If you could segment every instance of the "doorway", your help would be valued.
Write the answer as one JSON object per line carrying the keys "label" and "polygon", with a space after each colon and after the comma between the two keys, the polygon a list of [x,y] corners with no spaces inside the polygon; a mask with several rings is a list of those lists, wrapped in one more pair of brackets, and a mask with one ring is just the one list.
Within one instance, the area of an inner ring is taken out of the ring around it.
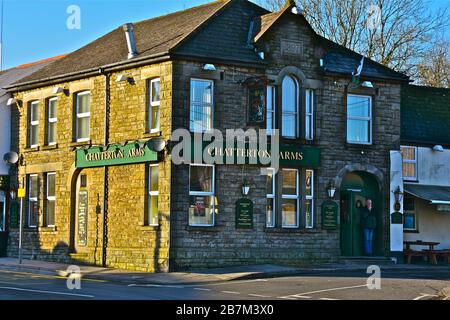
{"label": "doorway", "polygon": [[382,198],[378,182],[374,176],[366,172],[360,172],[357,171],[346,174],[343,179],[340,190],[341,207],[341,252],[342,256],[364,256],[363,227],[362,212],[366,204],[367,199],[371,199],[373,203],[373,210],[375,213],[377,224],[374,234],[373,247],[373,254],[379,256],[383,256],[383,241]]}
{"label": "doorway", "polygon": [[6,230],[6,195],[4,191],[0,191],[0,257],[4,257],[6,256],[7,246],[7,240],[8,236]]}

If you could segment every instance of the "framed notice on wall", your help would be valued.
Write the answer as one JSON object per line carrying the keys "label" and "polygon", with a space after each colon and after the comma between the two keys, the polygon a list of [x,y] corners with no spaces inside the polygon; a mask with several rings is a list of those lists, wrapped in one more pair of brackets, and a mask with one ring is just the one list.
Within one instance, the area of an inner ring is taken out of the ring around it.
{"label": "framed notice on wall", "polygon": [[249,97],[248,98],[248,121],[250,125],[265,125],[266,119],[266,95],[265,86],[258,86],[256,87],[249,87],[248,90]]}
{"label": "framed notice on wall", "polygon": [[88,209],[88,191],[86,190],[80,190],[79,192],[78,205],[77,228],[78,226],[77,242],[79,246],[86,246],[87,244],[87,221],[88,215],[87,217]]}

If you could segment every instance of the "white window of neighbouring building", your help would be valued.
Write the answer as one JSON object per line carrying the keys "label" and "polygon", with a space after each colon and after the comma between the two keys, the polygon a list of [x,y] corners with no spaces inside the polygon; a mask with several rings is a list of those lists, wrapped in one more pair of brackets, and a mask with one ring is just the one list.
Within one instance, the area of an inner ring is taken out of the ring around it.
{"label": "white window of neighbouring building", "polygon": [[148,202],[148,215],[147,219],[146,224],[152,226],[157,226],[159,223],[158,218],[159,220],[159,206],[158,202],[159,198],[159,165],[149,165],[148,184],[149,195]]}
{"label": "white window of neighbouring building", "polygon": [[273,86],[267,86],[266,98],[267,102],[267,117],[266,121],[267,121],[266,126],[267,134],[272,136],[273,132],[273,131],[276,127],[276,111],[275,113],[276,100],[275,87]]}
{"label": "white window of neighbouring building", "polygon": [[297,169],[282,169],[282,205],[281,203],[282,211],[282,228],[294,228],[299,227],[299,173]]}
{"label": "white window of neighbouring building", "polygon": [[298,118],[299,92],[298,83],[295,78],[290,76],[286,76],[283,80],[282,85],[282,136],[288,138],[296,138],[298,135]]}
{"label": "white window of neighbouring building", "polygon": [[314,171],[312,170],[306,170],[305,189],[305,228],[314,228]]}
{"label": "white window of neighbouring building", "polygon": [[149,115],[149,131],[152,133],[160,131],[160,78],[154,79],[149,82],[150,99],[149,108],[150,106]]}
{"label": "white window of neighbouring building", "polygon": [[76,95],[76,141],[81,142],[90,141],[90,99],[91,95],[89,91],[84,91],[86,92],[81,92]]}
{"label": "white window of neighbouring building", "polygon": [[314,138],[314,92],[315,91],[307,89],[309,90],[305,90],[305,139],[308,140],[313,140]]}
{"label": "white window of neighbouring building", "polygon": [[190,86],[190,130],[193,132],[201,132],[213,129],[213,97],[214,85],[213,81],[209,80],[195,79],[191,79]]}
{"label": "white window of neighbouring building", "polygon": [[194,226],[214,226],[214,216],[216,212],[216,206],[214,193],[215,183],[214,184],[215,168],[211,165],[190,165],[190,171],[189,182],[190,186],[189,199],[190,197],[189,214],[189,225]]}
{"label": "white window of neighbouring building", "polygon": [[266,225],[268,227],[275,227],[275,192],[276,194],[275,187],[275,173],[274,169],[268,168],[267,181],[267,195],[266,216],[267,216]]}
{"label": "white window of neighbouring building", "polygon": [[47,136],[47,145],[55,145],[56,143],[57,117],[57,111],[58,99],[56,98],[52,98],[48,100],[48,122],[47,131],[48,129]]}
{"label": "white window of neighbouring building", "polygon": [[39,200],[38,202],[39,194],[39,179],[37,174],[33,174],[28,176],[28,227],[36,227],[39,222]]}
{"label": "white window of neighbouring building", "polygon": [[354,144],[372,144],[372,99],[370,96],[348,95],[347,98],[347,142]]}
{"label": "white window of neighbouring building", "polygon": [[30,113],[30,129],[29,144],[30,148],[34,148],[38,146],[39,144],[38,140],[39,138],[39,103],[38,101],[35,101],[31,102],[29,107]]}
{"label": "white window of neighbouring building", "polygon": [[417,147],[403,146],[401,146],[401,150],[403,161],[403,179],[406,180],[411,180],[416,181],[417,179]]}
{"label": "white window of neighbouring building", "polygon": [[56,173],[47,173],[46,176],[46,210],[45,225],[48,226],[55,226],[55,218],[56,190]]}
{"label": "white window of neighbouring building", "polygon": [[418,227],[417,216],[415,208],[415,200],[414,198],[409,196],[405,196],[404,199],[404,230],[407,231],[418,231]]}

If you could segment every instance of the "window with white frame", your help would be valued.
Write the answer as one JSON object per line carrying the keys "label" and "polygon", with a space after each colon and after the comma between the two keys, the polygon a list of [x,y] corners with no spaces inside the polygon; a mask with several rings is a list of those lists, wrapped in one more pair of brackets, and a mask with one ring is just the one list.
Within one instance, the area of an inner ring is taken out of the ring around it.
{"label": "window with white frame", "polygon": [[282,210],[282,228],[295,228],[299,227],[299,173],[298,169],[282,169],[282,202],[281,206]]}
{"label": "window with white frame", "polygon": [[314,138],[314,91],[309,89],[305,90],[305,139],[308,140],[313,140]]}
{"label": "window with white frame", "polygon": [[39,138],[39,103],[38,101],[34,101],[30,103],[30,131],[29,144],[30,148],[34,148],[38,146],[39,144],[38,140]]}
{"label": "window with white frame", "polygon": [[158,78],[150,81],[149,83],[150,101],[149,105],[150,109],[149,112],[149,130],[151,133],[160,131],[160,79]]}
{"label": "window with white frame", "polygon": [[157,226],[159,223],[159,207],[158,203],[159,195],[159,167],[156,163],[149,166],[148,179],[148,215],[147,219],[146,224],[152,226]]}
{"label": "window with white frame", "polygon": [[54,173],[47,173],[46,176],[46,214],[45,225],[48,226],[55,226],[55,215],[56,193],[56,173],[52,172]]}
{"label": "window with white frame", "polygon": [[57,110],[58,100],[56,97],[48,100],[48,122],[47,131],[48,129],[47,136],[47,145],[55,145],[56,143],[57,117]]}
{"label": "window with white frame", "polygon": [[216,212],[215,193],[215,185],[214,181],[215,177],[215,167],[212,165],[196,165],[190,165],[189,185],[190,185],[189,197],[190,201],[189,208],[189,226],[213,226]]}
{"label": "window with white frame", "polygon": [[201,132],[213,129],[213,114],[214,110],[213,101],[214,83],[212,80],[196,79],[191,79],[190,84],[190,130],[193,132]]}
{"label": "window with white frame", "polygon": [[267,168],[267,195],[266,216],[266,226],[269,227],[275,227],[275,196],[276,192],[275,187],[275,170],[271,168]]}
{"label": "window with white frame", "polygon": [[417,212],[416,214],[415,206],[415,202],[414,198],[409,196],[405,196],[403,200],[404,212],[404,230],[407,231],[418,231]]}
{"label": "window with white frame", "polygon": [[276,113],[275,109],[276,103],[276,99],[275,86],[267,86],[266,91],[267,109],[266,126],[267,134],[272,136],[273,132],[273,131],[276,127]]}
{"label": "window with white frame", "polygon": [[76,94],[76,142],[85,142],[90,140],[90,91],[80,92],[80,93]]}
{"label": "window with white frame", "polygon": [[299,88],[297,80],[291,76],[287,76],[283,79],[282,86],[282,136],[288,138],[298,138],[298,118],[299,96]]}
{"label": "window with white frame", "polygon": [[370,96],[352,95],[347,95],[347,142],[354,144],[372,144],[372,99]]}
{"label": "window with white frame", "polygon": [[306,170],[305,187],[305,227],[308,228],[314,228],[314,171],[312,170]]}
{"label": "window with white frame", "polygon": [[417,179],[417,152],[418,148],[417,147],[405,146],[401,146],[401,151],[403,162],[403,179],[406,180],[411,180],[416,181]]}
{"label": "window with white frame", "polygon": [[33,174],[28,176],[28,227],[37,227],[39,220],[39,202],[38,198],[39,194],[39,178],[37,174]]}

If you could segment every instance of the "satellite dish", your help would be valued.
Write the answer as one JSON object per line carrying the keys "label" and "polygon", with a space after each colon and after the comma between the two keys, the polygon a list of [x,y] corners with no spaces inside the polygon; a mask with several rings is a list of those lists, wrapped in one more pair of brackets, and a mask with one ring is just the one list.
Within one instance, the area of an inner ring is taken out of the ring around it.
{"label": "satellite dish", "polygon": [[3,158],[4,161],[9,164],[15,164],[17,163],[19,159],[19,155],[15,152],[11,151],[11,152],[6,153]]}

